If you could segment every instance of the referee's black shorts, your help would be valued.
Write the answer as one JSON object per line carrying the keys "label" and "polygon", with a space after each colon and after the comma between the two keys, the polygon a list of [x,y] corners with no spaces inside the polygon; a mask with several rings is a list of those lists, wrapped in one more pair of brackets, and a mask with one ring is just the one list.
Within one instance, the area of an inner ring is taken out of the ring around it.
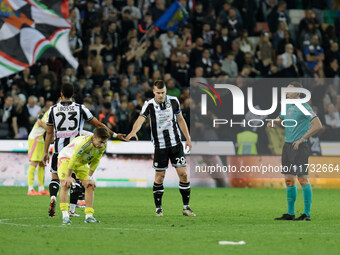
{"label": "referee's black shorts", "polygon": [[153,165],[153,168],[157,171],[163,171],[167,169],[168,168],[169,158],[171,162],[173,167],[182,167],[186,166],[186,160],[184,154],[183,146],[181,142],[175,146],[170,147],[162,149],[156,148],[155,149]]}
{"label": "referee's black shorts", "polygon": [[298,150],[294,150],[293,147],[293,143],[288,143],[286,142],[283,147],[282,156],[282,173],[285,174],[298,175],[296,176],[308,175],[308,159],[310,155],[310,147],[309,143],[305,142],[301,143],[299,146]]}

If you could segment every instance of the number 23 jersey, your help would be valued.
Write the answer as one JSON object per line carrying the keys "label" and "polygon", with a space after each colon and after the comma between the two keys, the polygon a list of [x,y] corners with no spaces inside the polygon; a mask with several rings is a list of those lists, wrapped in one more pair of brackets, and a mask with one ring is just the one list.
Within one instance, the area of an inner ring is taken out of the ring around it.
{"label": "number 23 jersey", "polygon": [[61,101],[51,107],[49,112],[48,119],[46,124],[54,127],[55,140],[54,143],[54,149],[55,153],[60,152],[63,148],[69,144],[71,140],[80,135],[83,128],[84,122],[85,120],[90,121],[93,117],[92,113],[83,105],[74,102],[68,101]]}

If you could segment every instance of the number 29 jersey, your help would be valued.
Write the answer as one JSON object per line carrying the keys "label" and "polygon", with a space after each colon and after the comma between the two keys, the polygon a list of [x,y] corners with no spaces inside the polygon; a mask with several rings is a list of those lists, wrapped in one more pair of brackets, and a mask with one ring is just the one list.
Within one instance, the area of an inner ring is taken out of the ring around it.
{"label": "number 29 jersey", "polygon": [[93,117],[92,113],[83,105],[79,104],[69,101],[61,101],[51,107],[49,112],[48,119],[46,124],[54,127],[55,140],[54,141],[54,152],[58,153],[65,147],[76,137],[79,136],[83,128],[84,122],[85,120],[90,121]]}

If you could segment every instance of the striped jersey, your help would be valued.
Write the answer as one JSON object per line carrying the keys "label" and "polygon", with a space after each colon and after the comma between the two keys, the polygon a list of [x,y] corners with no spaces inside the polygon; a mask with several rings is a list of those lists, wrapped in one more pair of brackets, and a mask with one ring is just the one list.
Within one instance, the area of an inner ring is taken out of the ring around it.
{"label": "striped jersey", "polygon": [[85,120],[90,121],[93,117],[92,113],[83,105],[79,104],[69,101],[61,101],[50,108],[47,122],[46,125],[52,125],[54,128],[55,137],[54,148],[55,153],[57,153],[66,146],[68,145],[71,140],[80,135],[82,131]]}
{"label": "striped jersey", "polygon": [[68,145],[61,150],[58,156],[58,160],[66,159],[70,159],[69,163],[68,168],[73,170],[77,167],[84,165],[90,164],[90,170],[95,171],[100,161],[100,160],[106,149],[106,145],[102,148],[99,149],[93,146],[92,139],[93,135],[88,135],[86,136],[81,136],[77,137],[71,141]]}
{"label": "striped jersey", "polygon": [[[43,127],[39,126],[38,123],[39,120],[37,120],[34,125],[30,133],[29,134],[28,138],[30,139],[34,139],[43,135],[46,131]],[[47,122],[48,112],[49,111],[46,111],[41,119],[42,122],[45,123]]]}
{"label": "striped jersey", "polygon": [[140,115],[144,117],[150,117],[150,122],[152,138],[155,148],[162,149],[175,146],[181,143],[181,135],[179,127],[177,121],[177,116],[175,116],[181,112],[179,101],[176,97],[167,95],[164,103],[159,104],[154,98],[145,102],[142,108]]}

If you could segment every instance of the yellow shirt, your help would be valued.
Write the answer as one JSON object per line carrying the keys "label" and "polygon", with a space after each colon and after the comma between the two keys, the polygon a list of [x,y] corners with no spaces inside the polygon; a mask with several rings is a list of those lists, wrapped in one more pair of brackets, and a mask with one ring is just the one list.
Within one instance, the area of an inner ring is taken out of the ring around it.
{"label": "yellow shirt", "polygon": [[90,164],[90,170],[95,171],[99,163],[102,156],[106,149],[106,145],[105,147],[99,149],[94,147],[92,140],[93,135],[89,135],[85,136],[80,136],[75,138],[70,142],[68,146],[64,147],[59,154],[58,158],[61,159],[66,158],[70,159],[68,168],[73,170],[76,166]]}
{"label": "yellow shirt", "polygon": [[[28,138],[33,140],[37,137],[44,135],[44,134],[46,131],[43,127],[39,126],[38,123],[39,120],[37,120],[34,125],[30,133]],[[48,114],[49,111],[46,111],[43,116],[41,120],[42,122],[46,124],[47,120]]]}

